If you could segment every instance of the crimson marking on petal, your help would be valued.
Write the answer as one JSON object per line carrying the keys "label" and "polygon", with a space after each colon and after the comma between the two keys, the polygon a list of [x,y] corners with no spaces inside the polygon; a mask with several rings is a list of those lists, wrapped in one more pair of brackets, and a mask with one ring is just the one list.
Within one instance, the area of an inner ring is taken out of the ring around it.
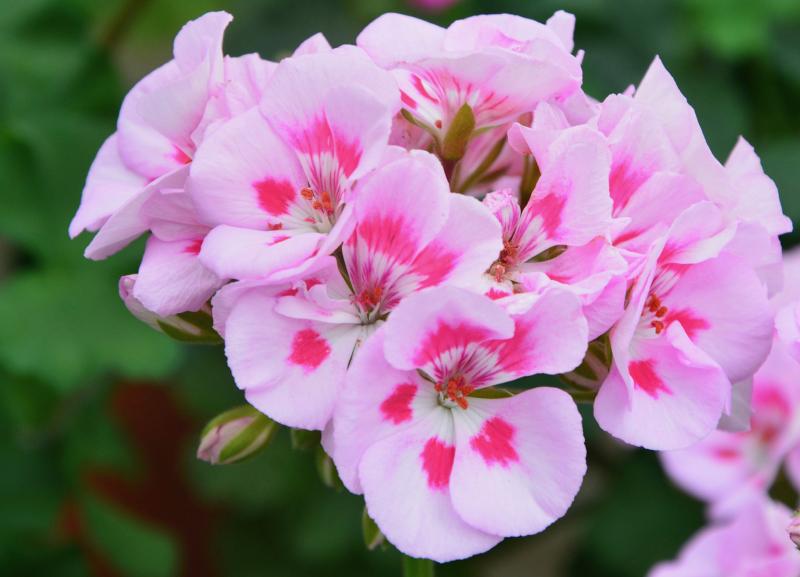
{"label": "crimson marking on petal", "polygon": [[262,180],[253,183],[253,187],[257,192],[257,198],[259,206],[268,213],[275,216],[286,214],[290,205],[294,201],[296,194],[295,188],[287,181],[277,180],[267,177]]}
{"label": "crimson marking on petal", "polygon": [[504,371],[521,374],[536,360],[536,343],[531,343],[529,336],[533,328],[533,324],[518,317],[515,320],[514,338],[503,340],[492,340],[484,345],[488,350],[496,352],[498,367]]}
{"label": "crimson marking on petal", "polygon": [[690,340],[691,339],[695,338],[698,332],[709,329],[710,327],[709,323],[704,319],[696,316],[688,309],[680,309],[682,310],[670,311],[664,320],[668,324],[674,321],[679,321]]}
{"label": "crimson marking on petal", "polygon": [[507,467],[511,463],[519,461],[519,457],[512,444],[516,429],[500,417],[492,417],[484,422],[478,434],[470,439],[470,447],[480,454],[487,465],[498,464],[503,467]]}
{"label": "crimson marking on petal", "polygon": [[195,256],[199,254],[201,250],[204,238],[199,238],[191,241],[183,250],[184,253],[190,254]]}
{"label": "crimson marking on petal", "polygon": [[298,288],[288,288],[276,294],[277,297],[290,296],[296,296],[298,292]]}
{"label": "crimson marking on petal", "polygon": [[412,266],[413,272],[422,276],[419,288],[424,288],[437,285],[443,282],[450,274],[455,267],[458,260],[457,256],[440,245],[433,244],[424,249],[416,258]]}
{"label": "crimson marking on petal", "polygon": [[417,108],[417,104],[415,100],[409,96],[406,92],[402,91],[400,93],[402,103],[406,106],[413,110]]}
{"label": "crimson marking on petal", "polygon": [[294,364],[304,367],[309,370],[314,370],[320,366],[330,354],[331,350],[327,342],[317,332],[312,329],[305,329],[296,333],[291,344],[291,353],[288,360]]}
{"label": "crimson marking on petal", "polygon": [[189,156],[182,150],[178,147],[173,145],[173,149],[172,158],[179,163],[183,165],[189,164],[192,160],[190,156]]}
{"label": "crimson marking on petal", "polygon": [[713,450],[712,454],[714,458],[721,460],[726,461],[736,460],[740,458],[740,454],[739,449],[731,448],[720,447]]}
{"label": "crimson marking on petal", "polygon": [[410,420],[412,415],[411,403],[417,391],[416,384],[406,383],[397,386],[389,397],[388,397],[380,404],[380,410],[385,420],[398,424]]}
{"label": "crimson marking on petal", "polygon": [[431,437],[426,443],[420,456],[422,461],[422,467],[427,476],[428,486],[432,489],[437,490],[445,488],[448,486],[455,455],[455,446],[446,444],[435,437]]}
{"label": "crimson marking on petal", "polygon": [[498,300],[507,297],[512,293],[502,291],[493,287],[486,292],[487,297],[493,300]]}
{"label": "crimson marking on petal", "polygon": [[636,387],[640,389],[653,398],[657,399],[661,393],[672,394],[671,390],[661,379],[655,371],[653,359],[638,361],[633,361],[629,363],[628,369]]}
{"label": "crimson marking on petal", "polygon": [[361,239],[372,251],[379,252],[392,257],[397,263],[410,263],[417,254],[417,246],[413,239],[412,232],[401,217],[397,216],[377,215],[372,215],[359,222],[355,233],[351,238],[348,244],[355,244]]}
{"label": "crimson marking on petal", "polygon": [[432,362],[445,352],[455,349],[462,349],[473,343],[480,343],[486,341],[490,335],[489,331],[483,327],[467,323],[449,324],[439,321],[437,327],[427,334],[421,345],[415,353],[414,362],[420,366]]}
{"label": "crimson marking on petal", "polygon": [[612,165],[609,181],[609,185],[610,193],[613,203],[615,215],[619,213],[629,202],[633,195],[649,177],[649,174],[641,169],[637,170],[631,167],[629,158],[625,158]]}
{"label": "crimson marking on petal", "polygon": [[426,89],[420,77],[416,75],[412,75],[412,83],[414,87],[420,95],[428,100],[433,103],[439,103],[438,99],[430,94]]}
{"label": "crimson marking on petal", "polygon": [[559,188],[564,190],[557,193],[552,193],[542,197],[536,203],[536,209],[537,213],[542,219],[542,229],[548,237],[553,238],[561,225],[562,217],[562,213],[566,203],[567,197],[563,192],[568,192],[571,186],[562,185]]}

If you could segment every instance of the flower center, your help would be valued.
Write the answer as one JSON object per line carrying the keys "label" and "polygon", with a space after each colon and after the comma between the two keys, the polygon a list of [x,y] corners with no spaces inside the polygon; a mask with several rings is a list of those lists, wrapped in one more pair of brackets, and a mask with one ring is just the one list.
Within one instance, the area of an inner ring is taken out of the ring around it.
{"label": "flower center", "polygon": [[491,266],[488,273],[498,282],[502,282],[508,273],[515,265],[518,254],[518,247],[509,240],[504,240],[503,247],[497,260]]}
{"label": "flower center", "polygon": [[666,306],[663,305],[659,297],[651,292],[645,305],[646,308],[643,317],[650,317],[650,321],[649,326],[655,329],[656,334],[660,334],[666,327],[666,323],[664,318],[668,314],[669,310]]}
{"label": "flower center", "polygon": [[468,409],[468,403],[467,396],[475,390],[474,386],[467,383],[463,375],[455,375],[441,382],[435,383],[435,389],[439,396],[439,401],[441,405],[450,408],[457,406],[463,409]]}

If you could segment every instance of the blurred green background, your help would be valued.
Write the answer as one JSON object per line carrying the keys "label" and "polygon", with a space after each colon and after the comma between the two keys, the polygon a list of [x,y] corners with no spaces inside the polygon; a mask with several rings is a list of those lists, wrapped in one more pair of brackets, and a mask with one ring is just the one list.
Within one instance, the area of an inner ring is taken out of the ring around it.
{"label": "blurred green background", "polygon": [[[399,0],[1,0],[0,5],[0,575],[12,577],[151,577],[400,575],[400,556],[390,549],[368,553],[361,542],[359,498],[324,487],[315,470],[313,453],[293,450],[284,430],[266,452],[244,464],[215,468],[194,459],[198,432],[211,416],[241,402],[219,349],[181,347],[132,318],[117,297],[117,277],[135,270],[141,242],[107,262],[93,263],[81,259],[87,236],[70,243],[65,229],[78,204],[85,173],[102,139],[112,131],[123,95],[140,76],[170,58],[172,37],[185,21],[211,9],[227,9],[237,17],[225,37],[228,54],[256,51],[275,59],[318,30],[335,43],[352,42],[359,29],[383,11],[415,12],[442,24],[478,12],[512,12],[543,20],[559,7],[577,14],[577,46],[585,50],[585,90],[598,98],[638,81],[655,53],[661,55],[697,111],[713,150],[723,160],[741,132],[757,147],[768,173],[779,183],[786,212],[800,223],[800,2],[796,0],[630,0],[608,1],[465,0],[440,13],[424,13]],[[671,556],[702,523],[702,507],[670,486],[652,453],[624,449],[597,431],[589,412],[585,412],[591,471],[569,516],[540,536],[508,540],[486,556],[440,568],[440,576],[641,577],[654,562]],[[783,239],[787,248],[800,239],[796,233]]]}

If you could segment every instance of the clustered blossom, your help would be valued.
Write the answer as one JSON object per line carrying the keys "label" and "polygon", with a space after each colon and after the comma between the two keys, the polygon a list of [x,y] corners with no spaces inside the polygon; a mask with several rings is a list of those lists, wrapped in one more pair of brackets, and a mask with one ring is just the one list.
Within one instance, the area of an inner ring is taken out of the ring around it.
{"label": "clustered blossom", "polygon": [[800,572],[800,558],[795,550],[798,522],[786,507],[770,500],[770,492],[780,474],[796,491],[800,491],[800,360],[794,354],[800,344],[800,336],[780,329],[787,317],[791,317],[800,302],[800,252],[792,252],[784,258],[784,288],[770,302],[776,321],[771,352],[748,385],[735,392],[732,402],[733,421],[736,431],[715,431],[688,449],[662,453],[664,467],[674,482],[687,492],[709,504],[710,525],[689,543],[676,561],[660,565],[653,570],[650,577],[689,577],[695,575],[747,577],[765,575],[772,577],[796,577]]}
{"label": "clustered blossom", "polygon": [[[134,314],[168,333],[198,329],[197,316],[210,309],[234,378],[252,406],[284,426],[323,431],[323,445],[347,488],[364,496],[369,514],[392,543],[408,555],[446,561],[481,553],[507,537],[535,534],[565,514],[578,492],[587,466],[581,420],[573,398],[594,399],[595,417],[604,430],[630,444],[658,450],[687,448],[720,428],[740,427],[747,384],[769,353],[775,316],[768,300],[782,285],[779,235],[792,229],[751,145],[741,139],[724,165],[712,156],[692,109],[658,58],[637,88],[596,101],[581,90],[583,53],[573,51],[574,17],[559,11],[544,24],[510,15],[475,16],[444,28],[407,16],[386,13],[365,28],[354,44],[332,48],[321,35],[312,36],[281,62],[222,55],[222,36],[231,16],[213,12],[187,24],[175,39],[174,59],[138,82],[123,102],[116,133],[104,143],[92,167],[70,233],[96,232],[85,256],[104,259],[143,234],[149,237],[139,271],[120,282],[121,295]],[[563,384],[525,390],[524,380],[505,390],[496,387],[535,374],[561,375]],[[779,315],[779,333],[797,335],[800,308]]]}

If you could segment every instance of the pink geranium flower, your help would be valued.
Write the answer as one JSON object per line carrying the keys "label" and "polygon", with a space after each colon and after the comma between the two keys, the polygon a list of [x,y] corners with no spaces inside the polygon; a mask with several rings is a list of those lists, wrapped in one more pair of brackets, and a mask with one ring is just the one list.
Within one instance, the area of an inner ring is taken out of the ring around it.
{"label": "pink geranium flower", "polygon": [[750,503],[736,518],[728,522],[712,525],[700,531],[683,549],[676,560],[659,564],[649,573],[648,577],[795,577],[800,571],[800,560],[795,547],[787,534],[787,527],[791,520],[791,511],[781,504],[762,499]]}
{"label": "pink geranium flower", "polygon": [[356,41],[378,64],[393,71],[400,85],[404,110],[441,145],[458,111],[467,104],[474,115],[476,131],[511,122],[522,114],[532,111],[538,102],[569,94],[581,84],[580,60],[571,55],[574,16],[558,11],[546,24],[512,15],[477,16],[457,21],[445,29],[415,18],[398,14],[384,14],[365,28]]}
{"label": "pink geranium flower", "polygon": [[378,165],[387,149],[391,120],[400,102],[393,77],[373,64],[361,50],[350,46],[328,51],[316,51],[286,59],[279,64],[265,89],[269,96],[259,106],[225,124],[203,143],[192,166],[189,188],[200,218],[215,227],[204,243],[200,259],[219,276],[238,279],[270,277],[274,280],[295,276],[312,265],[315,258],[331,254],[350,233],[354,183]]}
{"label": "pink geranium flower", "polygon": [[595,403],[595,415],[601,427],[626,442],[658,450],[683,448],[703,438],[715,428],[731,396],[731,385],[752,375],[767,355],[770,345],[772,322],[765,288],[752,270],[736,256],[723,250],[730,236],[719,232],[719,213],[715,206],[706,202],[691,207],[677,219],[666,236],[653,246],[646,260],[642,262],[629,294],[625,313],[610,333],[613,362],[610,374],[600,388]]}
{"label": "pink geranium flower", "polygon": [[342,247],[341,271],[331,257],[324,260],[325,265],[294,286],[250,288],[241,282],[225,288],[214,302],[215,321],[224,330],[227,358],[239,388],[245,389],[248,401],[278,422],[297,427],[322,429],[327,424],[346,371],[358,349],[402,299],[418,290],[442,284],[471,285],[491,263],[500,248],[499,225],[476,199],[450,194],[441,167],[432,155],[419,151],[412,153],[400,152],[400,157],[375,171],[360,183],[353,218],[353,231]]}
{"label": "pink geranium flower", "polygon": [[485,551],[505,537],[537,533],[564,514],[578,491],[585,469],[585,453],[579,415],[569,395],[552,387],[530,390],[511,397],[479,395],[482,389],[533,373],[559,373],[575,367],[585,352],[587,328],[576,296],[556,289],[515,302],[507,309],[486,297],[447,286],[419,292],[405,299],[361,351],[347,378],[325,443],[347,488],[364,495],[369,513],[393,545],[409,555],[445,562]]}
{"label": "pink geranium flower", "polygon": [[[753,378],[751,419],[749,430],[742,432],[715,431],[698,443],[686,450],[662,453],[662,460],[669,475],[687,492],[713,505],[714,514],[728,516],[755,494],[766,494],[776,477],[784,459],[794,451],[800,451],[800,364],[790,357],[782,343],[776,340],[769,357]],[[800,470],[790,470],[796,475]],[[796,479],[800,484],[800,475]]]}
{"label": "pink geranium flower", "polygon": [[140,81],[127,95],[120,112],[117,132],[103,144],[90,170],[80,207],[70,226],[70,235],[75,236],[85,229],[99,232],[86,249],[86,257],[100,260],[116,252],[144,233],[152,232],[131,293],[148,309],[158,315],[165,316],[201,308],[225,281],[201,264],[198,257],[203,240],[210,228],[198,217],[184,189],[190,163],[200,142],[221,123],[255,105],[274,65],[253,54],[235,58],[222,55],[222,35],[231,18],[227,13],[218,12],[207,14],[187,24],[175,38],[175,58]]}

